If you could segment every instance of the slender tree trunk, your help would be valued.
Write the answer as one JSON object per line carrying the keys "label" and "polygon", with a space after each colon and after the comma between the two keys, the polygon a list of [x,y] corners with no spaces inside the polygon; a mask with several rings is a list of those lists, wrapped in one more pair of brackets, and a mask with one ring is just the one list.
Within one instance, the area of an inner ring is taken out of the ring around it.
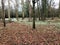
{"label": "slender tree trunk", "polygon": [[44,0],[42,0],[42,12],[41,19],[44,20]]}
{"label": "slender tree trunk", "polygon": [[59,9],[58,11],[59,15],[59,19],[60,17],[60,0],[59,1]]}
{"label": "slender tree trunk", "polygon": [[39,18],[39,11],[38,0],[37,1],[37,12],[36,10],[37,14],[35,15],[38,15]]}
{"label": "slender tree trunk", "polygon": [[24,0],[21,0],[22,8],[22,20],[23,20],[25,15],[24,10]]}
{"label": "slender tree trunk", "polygon": [[1,16],[0,16],[2,20],[3,15],[2,17],[2,10],[2,9],[0,9],[0,14]]}
{"label": "slender tree trunk", "polygon": [[[39,9],[39,20],[41,20],[41,13],[40,8]],[[39,7],[40,7],[40,0],[39,1]]]}
{"label": "slender tree trunk", "polygon": [[24,9],[22,12],[22,21],[24,18]]}
{"label": "slender tree trunk", "polygon": [[33,29],[35,29],[35,0],[33,0]]}
{"label": "slender tree trunk", "polygon": [[47,0],[42,0],[42,13],[41,17],[42,15],[42,20],[45,20],[46,18],[46,12],[47,4]]}
{"label": "slender tree trunk", "polygon": [[[38,0],[37,1],[37,9],[38,11],[37,12],[39,20],[40,20],[40,9],[39,8],[40,4],[38,2]],[[40,0],[39,1],[40,2]]]}
{"label": "slender tree trunk", "polygon": [[19,20],[18,17],[18,9],[16,7],[16,16],[17,22]]}
{"label": "slender tree trunk", "polygon": [[9,21],[11,21],[10,14],[10,4],[9,0],[8,1],[8,15]]}
{"label": "slender tree trunk", "polygon": [[31,17],[32,9],[30,2],[30,0],[29,1],[29,21],[31,21]]}
{"label": "slender tree trunk", "polygon": [[15,0],[16,4],[15,10],[16,12],[16,16],[17,22],[19,20],[18,17],[18,2],[19,1]]}
{"label": "slender tree trunk", "polygon": [[3,18],[4,28],[6,25],[5,20],[5,16],[4,12],[5,14],[4,9],[4,0],[2,0],[1,4],[2,2],[2,14]]}

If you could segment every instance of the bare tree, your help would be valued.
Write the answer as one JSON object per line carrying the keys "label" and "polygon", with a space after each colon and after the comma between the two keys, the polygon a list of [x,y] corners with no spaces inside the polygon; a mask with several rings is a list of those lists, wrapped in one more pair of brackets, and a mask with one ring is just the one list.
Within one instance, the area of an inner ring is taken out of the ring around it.
{"label": "bare tree", "polygon": [[24,0],[21,0],[22,10],[22,19],[24,19]]}
{"label": "bare tree", "polygon": [[33,29],[35,29],[35,0],[32,1],[33,5]]}
{"label": "bare tree", "polygon": [[59,1],[59,10],[60,8],[60,0]]}
{"label": "bare tree", "polygon": [[15,0],[16,4],[15,8],[16,14],[17,22],[18,20],[18,0]]}
{"label": "bare tree", "polygon": [[60,18],[60,0],[59,1],[59,11],[58,9],[59,16]]}
{"label": "bare tree", "polygon": [[8,0],[8,15],[9,21],[11,21],[10,14],[10,0]]}
{"label": "bare tree", "polygon": [[31,21],[32,9],[31,2],[30,4],[31,0],[27,1],[29,2],[29,21]]}
{"label": "bare tree", "polygon": [[40,0],[37,0],[37,13],[40,21],[40,12],[41,14],[40,9]]}
{"label": "bare tree", "polygon": [[4,6],[4,0],[1,0],[2,6],[2,16],[4,17],[2,17],[4,25],[5,28],[6,25],[5,21],[5,17]]}
{"label": "bare tree", "polygon": [[[51,14],[52,15],[52,19],[54,19],[54,11],[52,9],[54,9],[55,5],[55,4],[54,0],[50,0],[48,4],[48,6],[49,16]],[[53,7],[54,8],[52,8],[52,7]]]}
{"label": "bare tree", "polygon": [[39,4],[38,6],[39,8],[38,9],[39,13],[38,11],[39,15],[39,21],[41,17],[40,18],[41,14],[41,9],[40,11],[41,7],[40,8],[41,4],[40,6],[40,0],[39,0]]}

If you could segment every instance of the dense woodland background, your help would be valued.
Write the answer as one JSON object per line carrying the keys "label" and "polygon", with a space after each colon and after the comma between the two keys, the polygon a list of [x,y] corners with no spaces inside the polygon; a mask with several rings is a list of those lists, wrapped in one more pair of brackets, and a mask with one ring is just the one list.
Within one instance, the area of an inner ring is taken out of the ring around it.
{"label": "dense woodland background", "polygon": [[[22,17],[23,19],[24,17],[28,17],[28,18],[33,16],[33,6],[32,6],[33,5],[31,0],[26,0],[24,1],[24,0],[18,0],[17,1],[15,0],[13,1],[13,0],[7,0],[5,1],[3,0],[4,1],[4,4],[5,4],[5,2],[8,3],[8,5],[4,5],[4,12],[5,12],[5,16],[6,18],[14,18],[15,16],[16,18]],[[35,16],[41,18],[39,20],[42,19],[42,17],[45,19],[45,18],[49,18],[49,17],[53,19],[54,17],[58,17],[59,18],[60,17],[60,11],[59,11],[60,10],[60,0],[59,0],[59,8],[58,9],[54,8],[56,6],[54,0],[38,0],[36,1],[36,4],[35,4],[36,6],[35,6]],[[0,2],[1,3],[1,6],[0,6],[0,18],[2,14],[2,6],[3,4]],[[11,6],[11,3],[13,3],[13,5]],[[20,10],[19,10],[19,7],[20,7]],[[21,1],[19,2],[19,1]],[[2,1],[2,0],[1,0]]]}

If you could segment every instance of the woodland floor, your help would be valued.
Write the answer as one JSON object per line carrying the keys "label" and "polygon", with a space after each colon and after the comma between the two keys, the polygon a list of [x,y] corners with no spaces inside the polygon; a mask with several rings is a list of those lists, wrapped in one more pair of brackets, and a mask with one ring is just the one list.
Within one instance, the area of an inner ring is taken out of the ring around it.
{"label": "woodland floor", "polygon": [[13,22],[9,23],[7,23],[7,25],[4,29],[3,24],[4,23],[0,22],[0,45],[60,45],[60,28],[54,25],[38,25],[37,24],[36,29],[32,29],[32,26],[27,25],[20,23]]}

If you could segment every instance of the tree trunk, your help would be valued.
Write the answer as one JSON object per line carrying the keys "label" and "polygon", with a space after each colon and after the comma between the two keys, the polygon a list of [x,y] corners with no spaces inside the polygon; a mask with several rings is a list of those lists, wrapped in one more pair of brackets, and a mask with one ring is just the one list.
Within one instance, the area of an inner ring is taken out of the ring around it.
{"label": "tree trunk", "polygon": [[35,0],[33,2],[33,29],[35,29]]}
{"label": "tree trunk", "polygon": [[42,13],[41,17],[42,15],[42,20],[45,20],[46,18],[46,12],[47,4],[47,0],[42,0]]}
{"label": "tree trunk", "polygon": [[10,4],[9,0],[8,1],[8,15],[9,21],[11,21],[10,14]]}
{"label": "tree trunk", "polygon": [[19,1],[15,0],[16,1],[16,5],[15,9],[16,13],[16,17],[17,21],[19,20],[18,17],[18,2]]}
{"label": "tree trunk", "polygon": [[[37,9],[38,11],[37,12],[39,20],[40,20],[40,9],[39,8],[40,4],[38,2],[38,0],[37,1]],[[39,1],[40,2],[40,0]]]}
{"label": "tree trunk", "polygon": [[31,21],[31,17],[32,9],[30,1],[29,2],[29,21]]}
{"label": "tree trunk", "polygon": [[24,0],[21,0],[22,8],[22,20],[23,20],[25,15],[24,10]]}
{"label": "tree trunk", "polygon": [[[40,8],[39,9],[39,22],[41,19],[41,13]],[[39,7],[40,7],[40,0],[39,1]]]}
{"label": "tree trunk", "polygon": [[2,14],[3,18],[4,28],[6,25],[5,20],[5,16],[4,12],[5,14],[4,9],[4,0],[2,0],[1,4],[2,2]]}
{"label": "tree trunk", "polygon": [[59,9],[58,11],[59,15],[59,19],[60,17],[60,0],[59,1]]}

